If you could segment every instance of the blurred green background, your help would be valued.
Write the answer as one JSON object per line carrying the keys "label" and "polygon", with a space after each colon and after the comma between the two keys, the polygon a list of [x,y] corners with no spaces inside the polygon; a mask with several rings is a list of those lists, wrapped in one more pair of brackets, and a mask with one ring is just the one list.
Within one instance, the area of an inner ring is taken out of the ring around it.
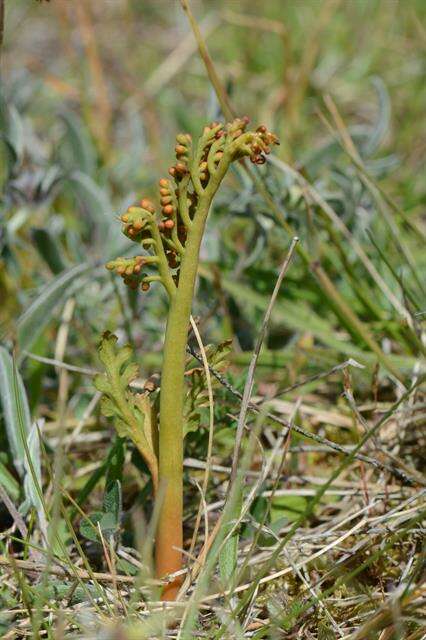
{"label": "blurred green background", "polygon": [[[423,174],[425,81],[425,3],[421,1],[332,0],[196,1],[190,3],[235,112],[267,125],[280,136],[281,145],[275,155],[287,165],[266,167],[261,175],[273,200],[275,209],[238,167],[219,197],[203,249],[209,277],[201,278],[199,312],[209,340],[233,337],[236,354],[249,350],[292,232],[298,233],[307,256],[295,260],[268,344],[281,366],[291,361],[296,371],[280,373],[291,378],[301,373],[292,360],[296,346],[311,349],[300,370],[335,362],[343,355],[365,356],[371,370],[378,355],[342,307],[342,300],[368,329],[378,348],[395,356],[395,367],[411,367],[419,347],[418,333],[398,306],[407,304],[416,319],[422,310],[420,209],[425,195]],[[120,235],[116,217],[134,199],[154,193],[155,185],[172,160],[172,140],[180,129],[196,134],[205,122],[221,116],[221,110],[182,7],[178,0],[33,1],[6,2],[1,95],[1,288],[4,337],[19,340],[26,333],[21,347],[51,357],[56,325],[49,322],[76,285],[79,291],[75,321],[83,329],[74,336],[74,356],[87,362],[103,329],[133,324],[133,341],[151,353],[160,350],[165,306],[162,296],[152,292],[142,300],[130,297],[97,265],[83,281],[71,277],[67,286],[60,285],[47,308],[42,309],[30,329],[16,320],[59,273],[85,261],[98,265],[131,247]],[[302,176],[334,211],[334,223],[315,198],[311,198],[297,176]],[[321,263],[341,299],[336,301],[324,278],[320,283],[309,265]],[[362,171],[342,146],[342,133],[353,142],[362,164]],[[359,242],[380,278],[372,276],[353,247]],[[335,219],[343,220],[351,239],[335,226]],[[377,196],[376,179],[387,198]]]}

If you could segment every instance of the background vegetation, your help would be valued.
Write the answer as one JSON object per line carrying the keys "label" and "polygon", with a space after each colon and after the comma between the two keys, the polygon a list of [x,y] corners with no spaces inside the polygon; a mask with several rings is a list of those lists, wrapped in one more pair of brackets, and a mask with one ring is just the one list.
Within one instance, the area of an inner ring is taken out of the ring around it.
{"label": "background vegetation", "polygon": [[[188,356],[188,410],[194,417],[186,442],[186,548],[190,568],[201,548],[208,520],[210,533],[223,507],[231,468],[237,418],[248,365],[282,263],[294,235],[301,239],[278,297],[256,371],[255,397],[266,409],[248,414],[243,460],[246,471],[236,570],[228,577],[222,556],[221,568],[207,564],[199,580],[189,581],[181,604],[166,610],[156,604],[157,590],[150,573],[150,489],[146,469],[131,444],[115,437],[112,423],[101,417],[92,375],[100,368],[96,345],[107,328],[133,345],[143,380],[160,372],[166,300],[155,286],[145,295],[129,293],[102,266],[109,259],[132,252],[131,244],[119,234],[116,218],[131,202],[151,194],[171,163],[174,136],[181,130],[197,134],[206,122],[222,118],[220,101],[183,9],[177,0],[6,1],[0,104],[0,291],[1,299],[0,396],[1,400],[0,509],[1,627],[5,638],[178,637],[367,638],[421,638],[424,597],[421,553],[424,511],[424,322],[425,298],[424,205],[425,5],[422,0],[388,1],[288,0],[191,2],[191,6],[232,110],[272,129],[282,142],[271,161],[251,176],[238,165],[216,201],[206,236],[194,315],[212,366],[221,370],[222,382],[214,378],[214,440],[205,505],[195,548],[190,544],[203,481],[209,433],[209,408],[205,372],[195,359]],[[167,627],[168,616],[184,622]],[[200,599],[199,616],[190,605]],[[193,335],[190,349],[200,351]]]}

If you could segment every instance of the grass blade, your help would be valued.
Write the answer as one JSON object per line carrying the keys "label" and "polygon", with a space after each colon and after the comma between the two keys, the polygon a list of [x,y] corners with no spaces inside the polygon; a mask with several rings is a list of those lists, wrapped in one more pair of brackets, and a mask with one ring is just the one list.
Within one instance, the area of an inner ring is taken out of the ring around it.
{"label": "grass blade", "polygon": [[[21,430],[28,438],[31,428],[31,421],[29,407],[25,390],[20,374],[16,370],[14,379],[14,365],[12,357],[4,347],[0,346],[0,397],[3,410],[7,436],[15,467],[20,476],[23,477],[25,470],[25,450],[22,439]],[[21,429],[19,424],[21,421]]]}
{"label": "grass blade", "polygon": [[47,284],[42,290],[40,294],[20,317],[17,322],[17,337],[20,350],[30,350],[35,341],[49,322],[56,306],[67,298],[67,293],[76,279],[86,273],[92,266],[84,262],[83,264],[75,266],[63,272]]}

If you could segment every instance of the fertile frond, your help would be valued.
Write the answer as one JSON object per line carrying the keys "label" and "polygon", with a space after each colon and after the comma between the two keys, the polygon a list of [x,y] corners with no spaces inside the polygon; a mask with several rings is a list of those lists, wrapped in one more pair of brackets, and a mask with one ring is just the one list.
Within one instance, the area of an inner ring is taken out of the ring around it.
{"label": "fertile frond", "polygon": [[[179,281],[180,271],[191,237],[193,222],[199,211],[202,217],[207,216],[210,204],[232,161],[247,157],[255,164],[263,164],[273,144],[278,144],[277,137],[262,126],[253,131],[247,130],[249,118],[238,118],[225,125],[215,122],[205,127],[196,145],[193,145],[191,136],[186,133],[179,133],[176,138],[176,162],[168,171],[175,184],[168,177],[159,180],[159,195],[161,210],[161,218],[157,220],[155,204],[143,197],[138,206],[131,206],[120,218],[123,223],[123,233],[130,239],[141,245],[152,256],[140,256],[129,259],[120,258],[107,264],[107,268],[115,270],[129,287],[147,292],[152,282],[159,281],[164,285],[170,297],[174,297]],[[150,275],[141,271],[144,266],[156,267],[159,275]]]}

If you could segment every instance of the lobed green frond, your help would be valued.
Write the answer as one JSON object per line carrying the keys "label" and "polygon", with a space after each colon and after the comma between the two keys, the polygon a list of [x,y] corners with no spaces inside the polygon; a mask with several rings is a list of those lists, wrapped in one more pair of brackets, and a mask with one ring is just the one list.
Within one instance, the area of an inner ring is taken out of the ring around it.
{"label": "lobed green frond", "polygon": [[138,449],[148,465],[152,475],[155,488],[158,482],[158,466],[155,448],[157,424],[147,395],[134,393],[129,388],[129,384],[137,378],[139,373],[138,365],[133,362],[128,362],[132,355],[132,350],[130,346],[117,347],[117,337],[107,331],[103,336],[99,348],[99,357],[105,368],[105,373],[95,376],[94,385],[103,395],[101,402],[101,411],[106,417],[113,418],[115,427],[119,436],[130,438]]}

